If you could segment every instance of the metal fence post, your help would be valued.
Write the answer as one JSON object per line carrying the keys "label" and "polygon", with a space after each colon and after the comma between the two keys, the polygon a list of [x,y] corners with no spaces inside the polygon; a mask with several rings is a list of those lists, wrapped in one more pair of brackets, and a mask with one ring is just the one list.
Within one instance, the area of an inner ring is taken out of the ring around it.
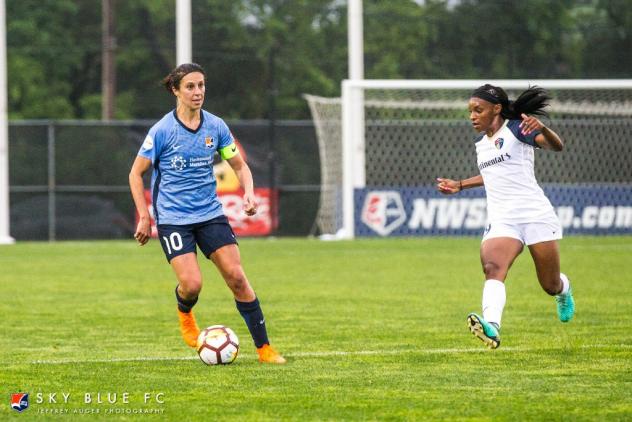
{"label": "metal fence post", "polygon": [[52,121],[48,126],[47,136],[48,142],[48,146],[47,150],[48,154],[48,239],[51,243],[56,240],[56,180],[55,157],[55,131],[54,124]]}

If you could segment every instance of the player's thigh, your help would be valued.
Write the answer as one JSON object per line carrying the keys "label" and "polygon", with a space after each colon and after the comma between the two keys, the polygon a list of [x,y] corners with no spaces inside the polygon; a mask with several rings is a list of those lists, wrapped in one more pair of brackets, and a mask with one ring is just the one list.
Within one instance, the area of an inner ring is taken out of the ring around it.
{"label": "player's thigh", "polygon": [[201,290],[202,284],[202,274],[197,259],[197,255],[191,252],[185,254],[179,255],[172,259],[170,263],[178,281],[182,288],[186,292],[196,294]]}
{"label": "player's thigh", "polygon": [[521,252],[523,248],[523,243],[518,239],[511,237],[492,237],[482,242],[480,252],[481,265],[487,279],[495,279],[504,281],[511,266],[516,258]]}
{"label": "player's thigh", "polygon": [[236,244],[228,244],[216,249],[209,257],[218,269],[224,278],[228,281],[234,279],[245,279],[245,275],[243,271],[239,249]]}

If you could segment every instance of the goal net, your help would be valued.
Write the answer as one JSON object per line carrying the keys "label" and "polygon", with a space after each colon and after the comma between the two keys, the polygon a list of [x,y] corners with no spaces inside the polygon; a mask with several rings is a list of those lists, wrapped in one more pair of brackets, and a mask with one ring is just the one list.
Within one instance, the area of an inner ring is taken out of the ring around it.
{"label": "goal net", "polygon": [[553,98],[548,109],[550,117],[544,120],[567,142],[563,153],[536,151],[536,177],[556,209],[566,233],[603,234],[632,233],[632,80],[403,80],[343,81],[342,98],[325,98],[306,95],[315,124],[319,144],[321,164],[321,195],[317,220],[321,233],[349,239],[355,236],[481,234],[486,222],[484,189],[472,189],[450,197],[438,194],[434,187],[435,177],[465,178],[478,174],[473,142],[475,135],[469,121],[467,102],[474,88],[487,83],[503,87],[512,100],[530,86],[536,85],[545,88]]}

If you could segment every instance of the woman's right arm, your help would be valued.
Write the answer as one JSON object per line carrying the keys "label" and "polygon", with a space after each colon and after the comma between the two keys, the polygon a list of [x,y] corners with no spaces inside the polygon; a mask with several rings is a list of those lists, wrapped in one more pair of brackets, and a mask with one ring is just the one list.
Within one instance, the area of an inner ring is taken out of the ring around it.
{"label": "woman's right arm", "polygon": [[139,220],[134,237],[141,246],[147,243],[151,236],[150,216],[148,207],[145,199],[144,190],[143,176],[147,170],[151,167],[151,160],[140,156],[137,156],[132,166],[129,176],[129,182],[132,196],[139,216]]}
{"label": "woman's right arm", "polygon": [[484,185],[483,179],[481,175],[477,175],[469,178],[460,180],[456,180],[441,178],[437,178],[437,188],[441,193],[446,194],[454,194],[459,192],[464,189],[482,186]]}

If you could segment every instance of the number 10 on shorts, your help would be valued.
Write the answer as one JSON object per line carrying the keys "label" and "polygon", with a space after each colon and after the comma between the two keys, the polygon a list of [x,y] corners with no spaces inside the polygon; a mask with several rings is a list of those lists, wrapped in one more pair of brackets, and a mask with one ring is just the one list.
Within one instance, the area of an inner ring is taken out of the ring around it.
{"label": "number 10 on shorts", "polygon": [[168,254],[171,255],[172,251],[178,251],[182,249],[183,245],[182,239],[181,235],[177,232],[172,232],[169,237],[165,236],[161,236],[167,249]]}

